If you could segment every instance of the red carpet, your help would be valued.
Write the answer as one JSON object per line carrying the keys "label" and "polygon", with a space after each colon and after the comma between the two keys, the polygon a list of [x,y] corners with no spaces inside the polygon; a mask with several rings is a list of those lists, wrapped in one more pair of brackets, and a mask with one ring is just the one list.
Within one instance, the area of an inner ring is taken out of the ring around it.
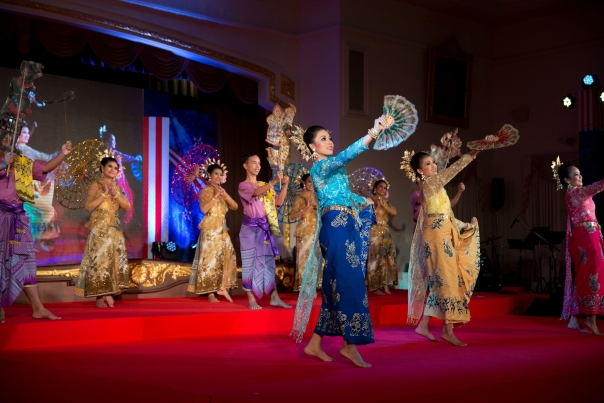
{"label": "red carpet", "polygon": [[[44,321],[31,319],[31,308],[27,305],[15,305],[5,310],[7,323],[0,328],[0,349],[13,349],[53,347],[75,345],[126,342],[234,335],[287,335],[291,329],[294,313],[293,309],[274,308],[269,305],[267,297],[259,302],[265,309],[253,312],[248,309],[247,296],[236,296],[232,304],[225,301],[218,303],[208,303],[206,297],[189,298],[128,300],[116,301],[116,308],[95,308],[93,299],[89,302],[50,304],[45,305],[56,315],[63,317],[61,321]],[[473,318],[523,312],[534,298],[535,294],[508,295],[489,293],[475,293],[470,305]],[[391,296],[370,297],[370,311],[374,326],[404,324],[406,320],[407,304],[407,292],[396,290]],[[282,299],[293,306],[297,300],[297,294],[283,294]],[[316,299],[310,323],[315,324],[321,299]]]}
{"label": "red carpet", "polygon": [[[530,317],[509,315],[487,316],[482,303],[495,305],[500,296],[492,295],[471,301],[474,318],[470,324],[455,331],[459,338],[469,343],[469,347],[454,347],[443,341],[434,344],[416,335],[412,327],[400,325],[379,325],[375,327],[376,344],[358,348],[366,361],[374,365],[368,369],[358,369],[337,354],[341,340],[325,338],[324,347],[327,353],[337,358],[336,363],[323,363],[302,353],[303,344],[296,344],[287,336],[293,312],[267,308],[260,313],[244,309],[243,299],[234,304],[221,303],[210,307],[202,300],[126,301],[112,312],[79,307],[53,306],[57,313],[64,315],[79,312],[83,316],[60,323],[40,321],[26,323],[27,309],[20,307],[11,308],[9,318],[14,324],[0,326],[2,338],[11,325],[18,330],[17,321],[42,334],[39,338],[52,338],[55,326],[60,324],[73,330],[66,337],[77,345],[0,351],[0,402],[248,402],[427,402],[444,400],[451,402],[592,402],[604,401],[600,381],[604,372],[604,339],[571,331],[557,318]],[[132,319],[142,339],[135,342],[94,344],[79,340],[84,337],[113,340],[117,334],[129,332],[127,312],[136,309],[136,317]],[[404,314],[399,303],[403,293],[390,297],[370,298],[370,305],[388,321],[395,317],[387,312],[396,304],[401,322]],[[144,322],[161,318],[180,319],[179,329],[168,329],[169,322],[146,329]],[[264,334],[247,326],[254,321],[228,324],[226,319],[241,320],[240,315],[256,317],[260,329],[274,329]],[[192,337],[184,323],[187,319],[191,328],[207,330],[206,336]],[[267,324],[266,320],[276,321],[279,314],[291,319],[284,324]],[[103,316],[108,327],[89,332],[88,325],[103,323]],[[193,313],[194,305],[213,310],[212,314]],[[189,306],[190,311],[179,314],[170,311],[178,306]],[[152,304],[164,310],[158,315],[153,314]],[[434,321],[433,331],[436,335],[441,326]],[[224,317],[220,324],[213,316]],[[19,335],[27,333],[21,328]]]}

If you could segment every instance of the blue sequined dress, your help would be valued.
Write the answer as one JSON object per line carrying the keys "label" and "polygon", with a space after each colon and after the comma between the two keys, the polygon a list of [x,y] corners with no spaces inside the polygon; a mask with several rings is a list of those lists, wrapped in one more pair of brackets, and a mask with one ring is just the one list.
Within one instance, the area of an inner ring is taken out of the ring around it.
{"label": "blue sequined dress", "polygon": [[[365,199],[351,192],[346,171],[343,167],[368,148],[360,139],[336,156],[316,162],[310,172],[319,203],[320,226],[318,240],[325,263],[323,278],[314,280],[322,281],[322,304],[314,332],[320,335],[331,336],[342,336],[348,343],[361,345],[375,342],[368,304],[367,292],[364,279],[370,228],[374,221],[373,205],[363,208],[366,203]],[[300,293],[293,333],[300,340],[299,312],[307,306],[304,295]],[[307,276],[312,276],[313,270],[308,270],[309,262],[302,286],[313,286]]]}

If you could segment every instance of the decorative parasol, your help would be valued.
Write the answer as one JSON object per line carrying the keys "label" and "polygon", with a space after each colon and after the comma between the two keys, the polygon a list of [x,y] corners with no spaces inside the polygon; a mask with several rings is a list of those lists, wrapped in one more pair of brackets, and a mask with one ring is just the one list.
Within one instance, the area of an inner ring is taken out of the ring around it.
{"label": "decorative parasol", "polygon": [[371,193],[374,183],[378,180],[385,180],[384,176],[378,169],[370,167],[364,167],[356,170],[349,175],[349,185],[351,190],[355,193],[364,197],[371,198],[374,196]]}
{"label": "decorative parasol", "polygon": [[185,206],[189,206],[195,203],[198,199],[200,190],[207,186],[207,180],[197,177],[190,183],[186,180],[192,175],[195,175],[197,168],[206,162],[209,158],[219,159],[219,154],[215,148],[206,144],[198,143],[181,158],[173,173],[170,186],[170,191],[173,198],[178,204]]}
{"label": "decorative parasol", "polygon": [[107,153],[108,149],[102,141],[96,140],[86,140],[77,144],[66,158],[64,162],[57,169],[55,177],[55,194],[59,203],[64,207],[71,210],[82,209],[85,205],[87,192],[90,184],[103,176],[100,170],[100,157]]}
{"label": "decorative parasol", "polygon": [[[293,223],[297,221],[290,220],[291,209],[292,209],[295,198],[300,195],[302,191],[301,180],[302,176],[310,172],[304,165],[297,163],[290,163],[284,166],[284,175],[289,177],[290,179],[287,190],[287,195],[282,205],[278,209],[278,218],[280,222],[287,224]],[[274,187],[276,192],[280,193],[282,184],[278,182]],[[273,178],[277,175],[275,174]]]}
{"label": "decorative parasol", "polygon": [[418,122],[418,118],[417,111],[414,105],[404,97],[397,95],[386,95],[384,98],[383,115],[385,118],[385,125],[380,131],[373,148],[377,150],[386,150],[397,146],[404,141],[415,132]]}
{"label": "decorative parasol", "polygon": [[519,139],[519,131],[511,125],[505,124],[495,135],[489,136],[483,139],[472,141],[467,143],[468,147],[473,150],[484,150],[501,148],[514,145]]}

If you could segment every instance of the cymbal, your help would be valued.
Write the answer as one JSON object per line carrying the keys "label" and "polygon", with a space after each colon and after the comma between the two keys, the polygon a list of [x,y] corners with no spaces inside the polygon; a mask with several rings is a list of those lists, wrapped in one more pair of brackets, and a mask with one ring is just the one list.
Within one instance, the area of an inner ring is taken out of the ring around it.
{"label": "cymbal", "polygon": [[498,237],[490,237],[485,240],[479,243],[482,244],[487,244],[494,241],[503,238],[500,236],[496,236]]}

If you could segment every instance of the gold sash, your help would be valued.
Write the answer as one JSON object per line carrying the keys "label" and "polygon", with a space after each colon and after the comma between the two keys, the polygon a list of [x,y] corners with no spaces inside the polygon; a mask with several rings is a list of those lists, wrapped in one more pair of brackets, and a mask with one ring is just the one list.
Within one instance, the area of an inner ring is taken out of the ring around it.
{"label": "gold sash", "polygon": [[34,161],[22,155],[16,155],[13,166],[14,166],[14,176],[17,194],[19,198],[25,202],[34,203],[33,169]]}
{"label": "gold sash", "polygon": [[[282,236],[279,227],[276,206],[275,208],[276,193],[272,186],[267,192],[263,198],[264,209],[266,213],[268,224],[269,222],[270,231],[273,236]],[[260,181],[258,181],[259,186],[263,186],[267,183]]]}

